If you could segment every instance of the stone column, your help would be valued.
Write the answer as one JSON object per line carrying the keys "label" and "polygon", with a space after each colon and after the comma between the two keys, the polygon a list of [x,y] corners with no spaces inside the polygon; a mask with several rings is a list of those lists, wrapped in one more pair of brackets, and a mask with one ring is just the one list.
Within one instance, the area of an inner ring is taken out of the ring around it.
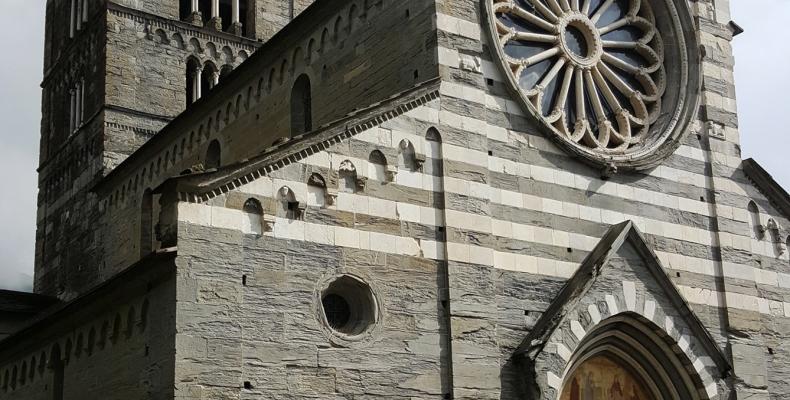
{"label": "stone column", "polygon": [[202,97],[201,89],[202,68],[199,66],[197,66],[194,71],[193,76],[192,85],[193,103]]}
{"label": "stone column", "polygon": [[79,115],[79,122],[80,126],[84,121],[84,117],[85,103],[85,83],[84,78],[83,78],[80,85],[80,111],[78,115]]}
{"label": "stone column", "polygon": [[75,95],[75,106],[74,127],[74,131],[78,130],[80,126],[81,121],[82,107],[81,98],[82,100],[82,88],[81,84],[78,84]]}
{"label": "stone column", "polygon": [[78,0],[71,0],[70,17],[70,22],[69,20],[70,28],[70,38],[73,38],[75,34],[75,28],[76,6],[76,1]]}
{"label": "stone column", "polygon": [[89,2],[87,0],[83,0],[84,3],[82,8],[83,10],[82,16],[82,20],[84,23],[88,21],[89,17],[89,5],[88,7]]}
{"label": "stone column", "polygon": [[219,0],[212,0],[211,7],[211,18],[208,22],[208,26],[213,29],[220,31],[222,30],[222,22],[219,11]]}
{"label": "stone column", "polygon": [[211,88],[215,87],[219,82],[220,76],[220,72],[218,71],[214,71],[212,74],[212,83]]}
{"label": "stone column", "polygon": [[76,103],[76,99],[75,90],[71,89],[69,92],[70,100],[69,131],[69,135],[73,133],[75,124]]}
{"label": "stone column", "polygon": [[240,10],[240,6],[239,4],[240,0],[232,0],[232,23],[229,29],[229,32],[235,35],[242,36],[242,24],[240,21],[240,16],[239,14]]}
{"label": "stone column", "polygon": [[83,6],[83,1],[81,0],[76,0],[76,9],[74,14],[72,14],[72,18],[76,26],[76,31],[80,31],[82,27],[82,21],[81,17]]}
{"label": "stone column", "polygon": [[191,23],[191,24],[202,27],[203,25],[203,19],[202,14],[199,9],[199,0],[191,0],[191,14],[187,17],[185,22]]}

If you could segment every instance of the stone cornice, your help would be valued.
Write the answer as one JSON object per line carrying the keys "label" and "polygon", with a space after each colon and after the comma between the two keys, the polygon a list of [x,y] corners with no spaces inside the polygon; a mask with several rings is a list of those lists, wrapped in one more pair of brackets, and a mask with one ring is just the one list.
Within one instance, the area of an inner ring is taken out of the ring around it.
{"label": "stone cornice", "polygon": [[225,167],[215,171],[171,178],[163,183],[156,191],[160,192],[172,187],[178,192],[180,201],[195,202],[202,202],[213,198],[328,148],[438,98],[439,98],[439,79],[434,79],[423,83],[406,92],[398,94],[385,101],[355,112],[346,117],[322,126],[318,130],[298,136],[280,145],[268,149],[258,157]]}
{"label": "stone cornice", "polygon": [[[204,27],[200,27],[184,22],[163,17],[143,11],[131,8],[109,1],[107,5],[107,12],[116,16],[145,23],[154,28],[162,28],[188,36],[211,40],[217,43],[231,44],[252,53],[263,44],[255,40]],[[73,69],[73,63],[64,63],[72,54],[74,49],[82,45],[85,37],[90,37],[91,29],[99,29],[93,26],[102,12],[95,12],[86,25],[92,27],[77,32],[75,36],[62,51],[61,55],[49,68],[44,71],[41,87],[45,87],[52,78],[64,65]],[[106,28],[102,31],[106,34]]]}
{"label": "stone cornice", "polygon": [[[147,118],[159,120],[165,123],[170,121],[175,117],[171,117],[141,112],[128,108],[111,105],[105,105],[89,116],[78,130],[74,133],[69,135],[67,138],[57,149],[53,150],[53,154],[58,155],[66,154],[65,149],[69,147],[75,138],[84,132],[84,128],[91,125],[100,115],[106,111],[110,111]],[[129,130],[142,135],[149,136],[155,135],[158,131],[150,130],[123,124],[113,123],[105,121],[103,126]],[[56,161],[59,157],[55,156],[43,160],[37,168],[37,172],[41,173],[46,167]]]}
{"label": "stone cornice", "polygon": [[206,27],[200,27],[184,22],[163,17],[121,5],[111,2],[107,3],[108,12],[117,16],[146,23],[152,27],[160,27],[191,36],[209,39],[218,43],[231,44],[243,47],[251,52],[255,50],[262,45],[260,42],[244,37],[211,29]]}
{"label": "stone cornice", "polygon": [[754,159],[750,158],[743,161],[742,165],[746,176],[755,186],[770,202],[785,218],[790,219],[790,194],[758,163]]}

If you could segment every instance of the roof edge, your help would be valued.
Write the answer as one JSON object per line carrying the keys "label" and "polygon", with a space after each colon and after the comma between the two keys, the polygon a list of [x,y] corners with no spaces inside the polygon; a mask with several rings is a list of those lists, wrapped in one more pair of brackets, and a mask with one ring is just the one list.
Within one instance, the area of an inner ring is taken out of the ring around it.
{"label": "roof edge", "polygon": [[182,200],[194,202],[204,201],[234,189],[293,163],[331,147],[336,144],[403,114],[440,97],[439,91],[441,78],[434,78],[416,85],[412,89],[396,94],[381,102],[375,103],[335,121],[326,124],[311,132],[297,136],[286,142],[268,149],[256,157],[202,173],[171,177],[155,189],[156,194],[175,188]]}
{"label": "roof edge", "polygon": [[314,25],[310,24],[312,19],[321,19],[325,13],[335,9],[341,1],[346,3],[352,0],[317,0],[311,4],[303,11],[266,41],[261,43],[257,50],[250,54],[249,58],[233,70],[225,80],[221,81],[207,94],[196,101],[176,116],[153,136],[128,156],[94,185],[90,188],[90,192],[103,193],[108,185],[128,173],[128,168],[142,159],[146,159],[144,154],[159,146],[161,142],[168,140],[172,133],[192,125],[192,117],[201,115],[207,110],[213,110],[216,105],[217,99],[226,98],[228,93],[234,93],[248,82],[243,77],[250,77],[256,74],[259,67],[258,60],[266,60],[271,54],[289,48],[294,37],[301,38],[300,34],[313,30]]}
{"label": "roof edge", "polygon": [[117,289],[134,278],[148,274],[152,278],[162,276],[172,268],[148,268],[155,262],[166,260],[174,260],[178,251],[174,248],[158,250],[145,257],[87,292],[68,302],[56,304],[32,319],[19,330],[0,341],[0,354],[14,349],[14,345],[24,340],[49,325],[69,311],[78,310],[98,297],[105,294],[112,293]]}
{"label": "roof edge", "polygon": [[748,158],[742,162],[743,169],[747,177],[757,188],[760,192],[764,194],[773,205],[788,219],[790,219],[790,195],[757,161],[752,158]]}

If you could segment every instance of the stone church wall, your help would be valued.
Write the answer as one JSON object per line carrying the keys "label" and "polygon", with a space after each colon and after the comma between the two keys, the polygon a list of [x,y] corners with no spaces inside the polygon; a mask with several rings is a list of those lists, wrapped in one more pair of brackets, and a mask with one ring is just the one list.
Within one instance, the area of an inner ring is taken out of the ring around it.
{"label": "stone church wall", "polygon": [[[55,390],[62,387],[62,399],[71,400],[94,399],[172,399],[172,380],[174,345],[174,277],[147,282],[131,279],[111,293],[106,293],[81,302],[78,310],[62,313],[56,318],[35,326],[34,330],[23,337],[12,338],[13,343],[5,342],[0,350],[0,399],[55,399]],[[56,382],[57,359],[62,361],[63,369],[62,385]]]}
{"label": "stone church wall", "polygon": [[[690,4],[700,24],[700,38],[703,48],[703,98],[698,121],[678,150],[659,167],[642,173],[624,173],[602,181],[599,172],[579,163],[544,138],[523,114],[522,108],[513,101],[487,48],[486,30],[480,26],[481,11],[475,1],[439,2],[440,62],[444,79],[442,104],[444,131],[475,127],[463,135],[466,145],[458,172],[447,169],[447,175],[479,182],[463,190],[474,197],[483,217],[479,221],[457,220],[460,229],[479,231],[473,235],[453,235],[454,224],[448,219],[448,240],[459,239],[463,253],[449,252],[451,296],[454,321],[487,321],[487,329],[499,344],[488,349],[486,358],[475,357],[479,375],[494,375],[515,342],[503,333],[502,322],[488,315],[497,315],[499,294],[507,293],[495,285],[502,274],[526,287],[547,287],[545,279],[567,277],[608,225],[631,218],[648,237],[674,281],[723,349],[733,351],[737,392],[772,399],[786,396],[787,370],[779,365],[788,355],[775,344],[787,339],[788,305],[788,254],[777,249],[789,232],[782,228],[777,239],[751,239],[753,228],[746,207],[751,199],[759,204],[763,221],[771,216],[783,228],[789,225],[746,178],[742,170],[733,85],[731,35],[726,20],[717,20],[713,3],[701,1]],[[456,394],[473,393],[481,398],[496,397],[494,388],[463,387],[464,379],[456,372]],[[454,326],[453,350],[477,343],[479,331],[469,336]],[[526,328],[544,306],[533,301],[524,307]],[[454,352],[456,361],[478,354],[465,351]],[[490,285],[480,285],[480,274],[492,276]],[[454,140],[445,134],[446,143]]]}
{"label": "stone church wall", "polygon": [[179,20],[180,18],[180,13],[179,0],[109,0],[115,3],[131,8],[170,19]]}
{"label": "stone church wall", "polygon": [[[788,223],[754,187],[742,173],[733,98],[730,38],[717,21],[707,19],[712,5],[701,1],[693,6],[703,27],[700,34],[706,56],[702,67],[705,79],[700,119],[673,155],[657,168],[644,172],[619,174],[604,180],[598,172],[570,157],[539,133],[505,89],[498,71],[487,52],[476,1],[441,3],[437,23],[440,30],[439,59],[443,79],[441,99],[417,126],[403,117],[385,127],[418,135],[431,123],[441,134],[445,219],[441,220],[446,234],[453,351],[452,379],[456,398],[519,397],[519,372],[507,362],[514,349],[567,279],[611,224],[630,219],[642,230],[666,267],[666,271],[724,351],[733,351],[736,377],[732,384],[737,392],[778,399],[785,394],[785,351],[780,349],[790,317],[787,298],[788,255],[779,243],[786,243]],[[313,242],[328,242],[340,247],[385,246],[382,251],[442,259],[444,254],[417,236],[416,245],[401,228],[409,213],[372,207],[372,200],[343,202],[339,193],[336,208],[346,208],[355,215],[353,226],[337,220],[322,220],[323,229],[308,221],[287,223],[276,218],[270,235]],[[375,133],[367,132],[328,151],[310,158],[296,175],[273,176],[272,186],[257,190],[272,197],[281,184],[290,184],[298,196],[310,193],[299,184],[315,164],[334,171],[345,156],[361,171],[366,171],[364,152],[371,150],[355,142]],[[240,200],[231,195],[211,202],[212,210],[188,211],[201,224],[243,230],[243,213],[218,211],[217,207],[239,208]],[[377,185],[366,184],[363,195],[408,203],[416,201],[413,192],[399,188],[409,174],[399,175],[386,192],[376,193]],[[771,217],[779,227],[776,238],[751,238],[754,225],[746,208],[751,199],[759,205],[763,227]],[[366,214],[380,218],[388,214],[397,228],[385,239],[360,231],[380,229],[364,223]],[[396,140],[372,139],[389,158],[395,154]],[[269,198],[263,214],[277,215]],[[330,171],[328,185],[336,187]]]}
{"label": "stone church wall", "polygon": [[[37,292],[69,299],[91,285],[97,271],[79,267],[80,263],[97,264],[93,238],[87,225],[95,219],[96,208],[86,191],[102,174],[102,99],[104,95],[104,33],[103,16],[95,2],[88,2],[87,22],[69,39],[69,24],[68,1],[48,2],[47,29],[47,44],[42,99],[41,150],[38,170],[39,178],[36,243],[35,287]],[[70,132],[70,95],[80,84],[84,93],[83,119],[79,129]]]}
{"label": "stone church wall", "polygon": [[254,12],[250,17],[254,25],[253,30],[256,36],[264,41],[269,39],[311,4],[314,0],[252,0]]}
{"label": "stone church wall", "polygon": [[[290,93],[293,82],[302,73],[310,74],[313,85],[313,128],[334,121],[361,104],[367,105],[409,88],[418,80],[430,77],[434,54],[420,42],[405,42],[405,53],[415,55],[402,64],[400,55],[378,45],[383,40],[395,41],[395,29],[385,28],[402,22],[398,20],[392,21],[390,16],[393,12],[405,19],[407,13],[395,3],[370,3],[365,20],[361,16],[360,5],[350,2],[325,18],[326,24],[311,24],[304,34],[288,43],[278,43],[274,49],[263,49],[279,55],[267,59],[259,58],[253,61],[257,65],[239,71],[240,76],[226,85],[221,84],[196,107],[201,109],[181,118],[156,137],[156,143],[144,147],[112,177],[102,201],[105,211],[101,223],[111,234],[105,235],[100,247],[109,259],[104,278],[137,259],[140,253],[128,245],[124,251],[117,250],[120,243],[139,243],[139,203],[145,190],[155,188],[166,179],[205,162],[207,147],[216,139],[220,145],[222,163],[227,164],[254,156],[272,145],[277,139],[290,136]],[[155,131],[156,123],[151,123],[148,129],[131,128],[140,122],[137,118],[115,113],[108,116],[108,130],[122,140],[108,148],[110,155],[115,148],[120,153],[132,149]],[[431,28],[432,8],[428,3],[415,0],[408,21],[416,37],[427,38]],[[355,57],[362,48],[370,49],[367,57]],[[348,15],[357,15],[349,32]],[[384,28],[392,37],[373,34]],[[112,158],[111,163],[122,161],[123,156]]]}
{"label": "stone church wall", "polygon": [[[301,72],[311,77],[314,128],[435,77],[438,62],[441,98],[237,189],[200,204],[179,203],[175,377],[177,398],[277,395],[294,398],[331,393],[342,395],[429,398],[454,392],[455,398],[523,398],[522,375],[509,357],[584,258],[612,224],[632,219],[660,258],[668,274],[724,352],[732,354],[735,377],[730,381],[738,395],[769,399],[790,396],[787,341],[790,328],[790,261],[786,247],[790,222],[750,183],[741,166],[732,72],[731,34],[723,11],[702,0],[691,3],[702,44],[703,97],[698,119],[675,153],[653,170],[616,174],[608,178],[564,152],[542,134],[509,93],[490,53],[478,1],[473,0],[346,3],[321,16],[323,22],[292,25],[291,36],[264,47],[260,55],[237,70],[236,75],[159,133],[108,178],[98,208],[103,209],[99,246],[109,262],[104,277],[139,258],[140,201],[144,190],[205,161],[209,142],[220,143],[223,165],[254,156],[290,134],[290,89]],[[339,344],[316,315],[320,286],[343,272],[365,279],[382,302],[382,318],[366,342]],[[159,127],[155,121],[115,114],[108,117],[114,134],[128,138],[117,144],[113,165]],[[168,29],[146,30],[140,22],[128,23],[119,40],[150,34],[141,54],[150,57],[168,41],[179,43]],[[340,189],[339,167],[348,160],[357,169],[356,194]],[[172,74],[192,49],[169,48],[163,66]],[[302,217],[295,218],[282,202],[280,189],[286,185],[294,194]],[[379,170],[369,159],[375,149],[396,169]],[[250,197],[261,202],[263,217],[242,210]],[[323,192],[306,184],[314,172],[327,182]],[[404,139],[414,147],[415,160],[407,160],[401,144]],[[118,99],[147,108],[140,99],[123,99],[123,85],[117,85]],[[178,82],[171,81],[164,92],[178,96]],[[754,200],[759,212],[756,222],[747,207]],[[154,72],[141,63],[135,72],[141,76]]]}
{"label": "stone church wall", "polygon": [[213,33],[195,28],[187,24],[169,21],[154,15],[145,14],[115,7],[108,11],[107,77],[106,102],[116,109],[105,120],[115,126],[107,130],[111,139],[106,153],[108,170],[116,166],[186,108],[187,78],[187,61],[194,58],[202,67],[210,63],[218,72],[224,68],[234,69],[249,57],[259,45],[249,40],[222,33]]}
{"label": "stone church wall", "polygon": [[[442,264],[437,255],[443,253],[439,179],[423,179],[422,174],[399,172],[397,184],[378,181],[369,173],[368,154],[379,147],[396,166],[398,138],[407,138],[431,155],[431,147],[417,131],[427,129],[429,122],[405,118],[328,153],[315,157],[214,200],[207,205],[187,204],[179,205],[179,259],[190,272],[179,280],[179,343],[201,344],[179,346],[177,379],[180,392],[204,396],[237,394],[246,380],[250,388],[241,390],[242,397],[261,395],[295,398],[326,394],[423,398],[433,398],[448,391],[447,367],[442,358],[446,351],[447,318]],[[374,289],[383,310],[374,332],[360,341],[338,345],[317,318],[316,299],[326,283],[342,273],[358,276]],[[321,174],[331,189],[338,185],[337,165],[345,159],[354,162],[360,175],[368,178],[364,194],[337,193],[336,207],[323,207],[324,196],[310,191],[305,183],[313,173]],[[261,235],[253,233],[260,219],[250,225],[241,207],[249,197],[261,201],[265,215],[276,216],[272,232]],[[301,220],[288,219],[276,192],[287,185],[307,207]],[[440,169],[435,159],[427,158],[426,169],[438,175]],[[203,349],[208,342],[209,353],[194,354],[194,348]],[[424,114],[435,114],[435,110],[424,110]]]}

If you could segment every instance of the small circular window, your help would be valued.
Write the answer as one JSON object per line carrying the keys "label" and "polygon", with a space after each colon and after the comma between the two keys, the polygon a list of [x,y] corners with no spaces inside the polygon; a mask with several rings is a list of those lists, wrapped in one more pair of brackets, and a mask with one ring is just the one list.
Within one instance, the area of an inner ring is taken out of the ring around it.
{"label": "small circular window", "polygon": [[361,335],[366,332],[378,321],[379,315],[378,303],[371,289],[365,282],[354,276],[344,275],[331,282],[321,293],[321,313],[322,321],[330,328],[332,332],[345,338],[354,337]]}

